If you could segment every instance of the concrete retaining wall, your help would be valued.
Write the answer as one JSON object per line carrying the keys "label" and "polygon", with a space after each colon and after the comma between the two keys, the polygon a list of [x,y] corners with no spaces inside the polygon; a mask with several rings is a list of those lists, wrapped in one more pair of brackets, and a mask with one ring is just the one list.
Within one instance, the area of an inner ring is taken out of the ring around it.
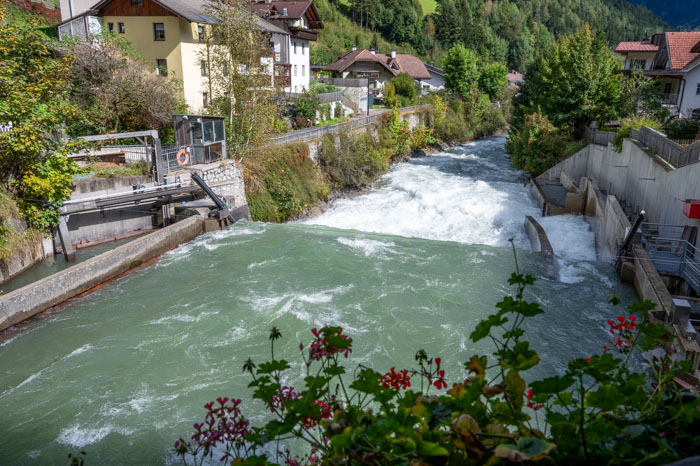
{"label": "concrete retaining wall", "polygon": [[0,297],[0,330],[3,330],[51,307],[59,304],[144,263],[168,250],[193,239],[203,231],[204,218],[200,216],[193,216],[112,250]]}
{"label": "concrete retaining wall", "polygon": [[625,138],[622,153],[615,152],[613,146],[590,145],[539,176],[546,179],[558,179],[563,172],[575,179],[586,177],[594,179],[601,190],[613,195],[630,206],[637,212],[643,209],[649,222],[677,225],[697,225],[697,220],[689,219],[682,214],[683,199],[700,199],[700,163],[685,166],[674,170],[656,156],[648,152],[635,140]]}
{"label": "concrete retaining wall", "polygon": [[103,194],[109,194],[113,192],[119,191],[136,184],[144,185],[151,182],[150,176],[131,176],[129,177],[97,178],[86,178],[78,179],[73,182],[74,188],[72,194],[73,196],[88,193],[94,193],[94,195]]}
{"label": "concrete retaining wall", "polygon": [[46,256],[42,239],[36,240],[27,239],[21,248],[13,252],[10,256],[0,259],[0,284],[4,283],[11,278],[19,274],[43,260]]}
{"label": "concrete retaining wall", "polygon": [[540,252],[545,276],[553,280],[558,280],[557,264],[555,258],[553,249],[544,230],[538,222],[532,216],[526,216],[524,224],[524,228],[530,241],[532,250],[536,252]]}

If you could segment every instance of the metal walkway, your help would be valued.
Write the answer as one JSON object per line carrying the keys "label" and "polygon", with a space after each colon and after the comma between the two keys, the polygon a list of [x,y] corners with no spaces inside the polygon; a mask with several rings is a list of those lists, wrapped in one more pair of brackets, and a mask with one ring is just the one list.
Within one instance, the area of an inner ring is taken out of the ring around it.
{"label": "metal walkway", "polygon": [[693,245],[698,230],[691,227],[645,223],[642,226],[642,243],[657,270],[662,274],[680,277],[694,290],[696,294],[700,295],[700,250]]}

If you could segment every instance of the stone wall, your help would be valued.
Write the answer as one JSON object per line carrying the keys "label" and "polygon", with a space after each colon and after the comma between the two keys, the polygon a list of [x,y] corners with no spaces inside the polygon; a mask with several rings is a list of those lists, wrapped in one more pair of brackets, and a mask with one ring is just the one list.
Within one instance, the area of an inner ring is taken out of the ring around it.
{"label": "stone wall", "polygon": [[195,169],[206,183],[212,188],[214,192],[226,202],[230,203],[231,208],[237,208],[248,204],[245,195],[245,189],[242,170],[233,160],[224,160],[217,164],[212,164],[205,166],[194,166]]}

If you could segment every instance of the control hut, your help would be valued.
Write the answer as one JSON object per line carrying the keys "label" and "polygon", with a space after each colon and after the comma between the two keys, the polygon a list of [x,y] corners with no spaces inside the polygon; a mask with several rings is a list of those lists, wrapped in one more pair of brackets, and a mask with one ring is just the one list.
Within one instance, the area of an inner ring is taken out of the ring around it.
{"label": "control hut", "polygon": [[178,150],[185,149],[191,159],[191,164],[202,164],[214,162],[226,157],[226,143],[224,117],[197,115],[173,115],[175,142]]}

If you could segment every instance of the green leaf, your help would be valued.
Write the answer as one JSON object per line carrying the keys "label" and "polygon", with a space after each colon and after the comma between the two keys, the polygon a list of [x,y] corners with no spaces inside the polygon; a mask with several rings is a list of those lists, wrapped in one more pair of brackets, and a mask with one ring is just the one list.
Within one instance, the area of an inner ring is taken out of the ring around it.
{"label": "green leaf", "polygon": [[525,341],[518,341],[509,352],[507,349],[500,363],[503,368],[508,369],[526,370],[533,367],[539,363],[540,359],[536,351],[529,349],[529,342]]}
{"label": "green leaf", "polygon": [[290,368],[290,366],[286,360],[273,360],[262,363],[258,366],[257,373],[260,374],[271,374],[277,371],[282,371],[286,369]]}
{"label": "green leaf", "polygon": [[486,320],[482,320],[476,327],[474,331],[470,334],[470,338],[473,342],[477,342],[488,336],[492,328],[505,324],[509,320],[502,317],[498,314],[495,314],[490,316]]}
{"label": "green leaf", "polygon": [[437,456],[449,456],[449,451],[437,443],[433,442],[422,441],[418,441],[417,445],[418,449],[418,454],[422,456],[432,457]]}
{"label": "green leaf", "polygon": [[351,388],[360,392],[370,394],[375,394],[382,388],[379,382],[382,376],[381,374],[371,369],[363,369],[358,375],[356,379],[350,384],[350,388]]}
{"label": "green leaf", "polygon": [[542,459],[551,452],[555,445],[554,444],[535,437],[525,437],[527,438],[522,438],[518,441],[517,448],[525,457],[531,461],[536,461]]}
{"label": "green leaf", "polygon": [[571,377],[556,376],[554,377],[546,378],[540,381],[531,382],[530,386],[536,394],[541,394],[549,393],[553,394],[562,392],[576,382]]}
{"label": "green leaf", "polygon": [[525,382],[516,370],[511,370],[505,375],[506,391],[506,395],[510,401],[518,410],[521,409],[524,403],[523,397],[526,386]]}
{"label": "green leaf", "polygon": [[324,369],[324,373],[330,376],[334,376],[343,374],[346,372],[344,367],[343,367],[339,365],[333,365]]}
{"label": "green leaf", "polygon": [[616,386],[608,384],[603,384],[599,386],[597,391],[587,393],[585,398],[588,406],[599,408],[605,411],[610,411],[614,409],[625,402],[625,395],[619,391],[619,390]]}

